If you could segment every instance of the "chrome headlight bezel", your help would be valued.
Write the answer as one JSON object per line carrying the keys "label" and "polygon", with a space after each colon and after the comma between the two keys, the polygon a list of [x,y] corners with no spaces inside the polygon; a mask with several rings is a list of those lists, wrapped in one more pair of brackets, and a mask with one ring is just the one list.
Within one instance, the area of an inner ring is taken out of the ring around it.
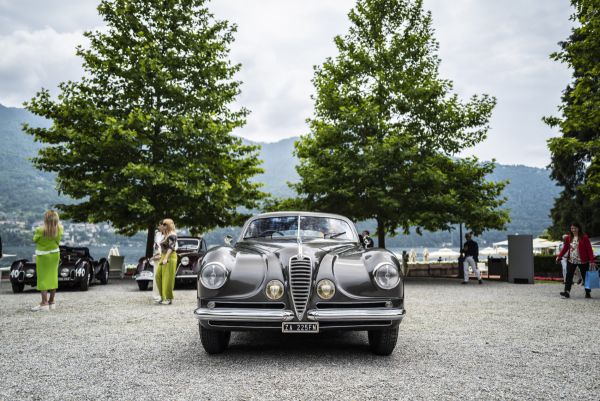
{"label": "chrome headlight bezel", "polygon": [[181,258],[181,262],[180,262],[182,266],[188,266],[190,262],[190,260],[188,256],[185,256]]}
{"label": "chrome headlight bezel", "polygon": [[[215,290],[220,288],[224,286],[227,281],[229,276],[229,272],[227,268],[221,263],[217,262],[210,262],[203,266],[199,275],[202,286],[208,289]],[[208,268],[212,268],[211,274],[212,272],[216,277],[217,272],[222,278],[222,281],[216,283],[212,283],[207,280],[205,273],[208,273]]]}
{"label": "chrome headlight bezel", "polygon": [[60,276],[64,278],[69,276],[70,272],[70,269],[65,267],[64,267],[60,269]]}
{"label": "chrome headlight bezel", "polygon": [[[319,281],[316,288],[317,290],[317,294],[320,298],[324,300],[328,300],[332,299],[336,292],[336,287],[332,280],[326,279],[324,279]],[[323,291],[327,286],[330,287],[330,294],[328,295]]]}
{"label": "chrome headlight bezel", "polygon": [[28,268],[25,272],[25,277],[30,278],[32,278],[35,274],[35,269],[31,268]]}
{"label": "chrome headlight bezel", "polygon": [[[384,290],[391,290],[397,287],[400,282],[400,273],[397,267],[393,264],[389,262],[384,262],[377,265],[373,271],[373,279],[376,285],[380,288]],[[395,274],[395,277],[385,277],[391,273]],[[394,282],[389,282],[390,278],[394,279]],[[386,282],[383,281],[383,278],[386,278]]]}
{"label": "chrome headlight bezel", "polygon": [[[265,287],[265,294],[268,299],[273,300],[278,300],[282,298],[285,293],[285,289],[284,285],[281,281],[277,280],[270,280]],[[274,286],[278,287],[279,291],[275,294],[272,293],[272,287],[275,287]]]}

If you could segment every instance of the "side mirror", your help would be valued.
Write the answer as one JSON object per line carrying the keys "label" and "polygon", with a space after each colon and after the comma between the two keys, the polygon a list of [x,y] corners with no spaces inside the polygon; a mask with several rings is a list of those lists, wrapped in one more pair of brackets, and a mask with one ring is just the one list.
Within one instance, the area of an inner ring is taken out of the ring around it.
{"label": "side mirror", "polygon": [[230,235],[226,235],[224,238],[224,242],[227,246],[231,246],[233,239],[234,238]]}

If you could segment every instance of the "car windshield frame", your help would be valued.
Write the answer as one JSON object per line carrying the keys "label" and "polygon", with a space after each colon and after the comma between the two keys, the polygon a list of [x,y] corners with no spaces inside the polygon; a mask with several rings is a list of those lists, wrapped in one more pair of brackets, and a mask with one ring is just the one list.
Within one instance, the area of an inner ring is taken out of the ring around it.
{"label": "car windshield frame", "polygon": [[[331,240],[343,242],[354,242],[358,241],[355,230],[350,222],[346,219],[335,216],[322,215],[284,214],[286,215],[258,216],[250,220],[245,226],[242,234],[240,240],[256,239],[261,240],[297,240],[299,234],[303,241],[312,240]],[[298,228],[298,222],[300,222],[300,231]]]}
{"label": "car windshield frame", "polygon": [[[200,249],[201,245],[201,241],[200,239],[192,238],[179,238],[178,237],[177,242],[178,251],[193,251],[191,250],[197,251]],[[190,242],[195,241],[194,247],[193,249],[191,245],[192,244],[183,246],[179,243],[182,242]]]}

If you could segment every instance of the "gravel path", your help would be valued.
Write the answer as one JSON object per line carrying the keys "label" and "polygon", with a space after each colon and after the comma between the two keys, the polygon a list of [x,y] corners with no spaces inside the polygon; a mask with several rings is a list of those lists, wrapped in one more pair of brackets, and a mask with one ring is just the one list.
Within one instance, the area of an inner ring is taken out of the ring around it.
{"label": "gravel path", "polygon": [[600,400],[600,290],[593,290],[594,299],[584,299],[582,287],[575,287],[571,300],[564,300],[557,296],[562,287],[556,284],[517,285],[495,282],[463,286],[453,279],[409,279],[406,285],[407,316],[402,324],[397,348],[390,357],[373,356],[368,349],[366,332],[354,332],[285,336],[279,333],[234,333],[229,350],[220,356],[208,356],[199,342],[197,322],[191,315],[195,305],[195,291],[191,289],[175,290],[175,304],[168,306],[152,305],[150,292],[139,292],[133,280],[115,281],[106,286],[95,285],[88,292],[62,291],[57,294],[57,310],[46,313],[34,313],[27,311],[40,297],[33,289],[15,296],[5,280],[0,289],[0,400],[7,400],[278,400],[285,399],[320,400],[464,400],[537,399]]}

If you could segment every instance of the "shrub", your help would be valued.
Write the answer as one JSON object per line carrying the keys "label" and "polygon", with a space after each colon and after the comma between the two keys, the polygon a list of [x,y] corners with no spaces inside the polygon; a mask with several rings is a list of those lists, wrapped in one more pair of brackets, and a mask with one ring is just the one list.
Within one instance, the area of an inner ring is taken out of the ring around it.
{"label": "shrub", "polygon": [[557,264],[555,261],[556,256],[550,255],[534,255],[534,275],[539,276],[555,276],[560,277],[562,274],[562,268],[560,263]]}

